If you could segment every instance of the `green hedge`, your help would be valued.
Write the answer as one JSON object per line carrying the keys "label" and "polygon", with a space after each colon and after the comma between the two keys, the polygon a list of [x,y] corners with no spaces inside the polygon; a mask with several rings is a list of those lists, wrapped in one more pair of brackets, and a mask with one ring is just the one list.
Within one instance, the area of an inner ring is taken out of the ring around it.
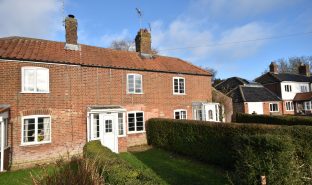
{"label": "green hedge", "polygon": [[265,135],[244,136],[238,137],[235,141],[235,148],[236,154],[235,169],[231,177],[233,184],[248,185],[257,185],[261,184],[260,176],[266,176],[268,184],[281,184],[286,185],[301,184],[302,182],[299,177],[299,173],[298,171],[299,165],[295,156],[295,146],[292,142],[292,140],[288,137],[276,135],[270,135],[265,134]]}
{"label": "green hedge", "polygon": [[114,184],[140,185],[144,184],[146,185],[163,184],[159,178],[146,173],[143,171],[135,168],[122,159],[116,154],[112,152],[107,148],[101,145],[100,141],[91,141],[85,145],[83,149],[84,157],[94,159],[97,161],[97,164],[102,171],[102,174],[104,178],[106,183],[116,185]]}
{"label": "green hedge", "polygon": [[312,126],[312,117],[304,116],[299,116],[287,115],[280,116],[260,115],[255,115],[239,113],[237,114],[236,115],[236,122],[239,123],[261,123],[265,124],[282,125],[308,125]]}
{"label": "green hedge", "polygon": [[[247,179],[256,179],[256,175],[267,172],[269,184],[278,184],[287,180],[286,176],[291,175],[296,181],[312,183],[308,178],[312,178],[311,168],[312,160],[312,127],[308,126],[287,126],[255,124],[221,123],[213,123],[185,120],[157,119],[151,119],[146,122],[146,127],[148,143],[171,151],[189,156],[209,163],[218,165],[235,172],[235,175],[241,177],[241,184],[251,182]],[[240,174],[236,174],[238,171],[246,168],[246,163],[259,165],[250,168],[246,175]],[[298,176],[293,175],[295,167],[298,172]],[[283,178],[280,182],[275,178]],[[248,155],[242,158],[241,154]],[[281,170],[283,167],[285,171]],[[293,183],[293,181],[288,182]]]}

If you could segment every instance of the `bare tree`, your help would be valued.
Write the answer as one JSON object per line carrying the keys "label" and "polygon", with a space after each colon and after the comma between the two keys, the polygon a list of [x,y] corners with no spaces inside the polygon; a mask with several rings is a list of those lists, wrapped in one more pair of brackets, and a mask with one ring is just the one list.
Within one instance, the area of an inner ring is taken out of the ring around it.
{"label": "bare tree", "polygon": [[[310,70],[312,66],[312,56],[302,56],[300,57],[291,57],[287,59],[283,58],[278,59],[275,61],[278,66],[278,71],[281,73],[290,73],[297,74],[298,72],[298,68],[301,63],[310,65]],[[266,70],[263,72],[265,73],[268,71]]]}
{"label": "bare tree", "polygon": [[[118,50],[130,51],[134,51],[136,50],[135,47],[135,43],[128,39],[124,39],[122,40],[116,40],[112,41],[111,46],[110,44],[110,48]],[[154,48],[152,48],[152,54],[157,54],[159,53],[158,49]]]}

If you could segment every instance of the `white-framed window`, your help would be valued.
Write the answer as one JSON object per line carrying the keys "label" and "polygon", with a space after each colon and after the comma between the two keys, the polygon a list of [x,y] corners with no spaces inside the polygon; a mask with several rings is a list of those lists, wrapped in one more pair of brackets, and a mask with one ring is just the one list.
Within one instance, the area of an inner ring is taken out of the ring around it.
{"label": "white-framed window", "polygon": [[195,109],[196,120],[200,120],[200,121],[204,120],[203,117],[203,113],[202,109],[197,109],[196,111]]}
{"label": "white-framed window", "polygon": [[285,102],[286,107],[286,111],[293,111],[294,109],[293,102],[292,101],[289,101]]}
{"label": "white-framed window", "polygon": [[29,145],[34,144],[47,143],[51,142],[51,116],[49,115],[31,115],[33,116],[28,116],[22,117],[22,145]]}
{"label": "white-framed window", "polygon": [[119,114],[118,112],[118,136],[124,136],[126,135],[125,130],[125,113],[120,112]]}
{"label": "white-framed window", "polygon": [[181,77],[173,77],[173,94],[180,94],[184,95],[185,93],[185,78]]}
{"label": "white-framed window", "polygon": [[40,67],[22,67],[22,87],[21,91],[24,93],[49,93],[49,69]]}
{"label": "white-framed window", "polygon": [[[8,147],[8,118],[4,118],[3,120],[4,128],[4,148]],[[0,126],[0,136],[2,132],[1,128],[1,124]],[[0,138],[0,144],[1,142],[1,136]],[[1,149],[1,145],[0,147]]]}
{"label": "white-framed window", "polygon": [[129,133],[144,132],[144,112],[142,111],[136,111],[134,112],[128,112],[128,131]]}
{"label": "white-framed window", "polygon": [[284,86],[285,92],[292,92],[292,86],[290,85],[286,85]]}
{"label": "white-framed window", "polygon": [[270,108],[270,112],[278,112],[279,110],[278,103],[271,103],[269,104]]}
{"label": "white-framed window", "polygon": [[312,109],[311,102],[312,101],[308,101],[304,102],[304,109],[307,110],[311,110]]}
{"label": "white-framed window", "polygon": [[176,109],[178,110],[174,110],[174,119],[187,119],[187,111],[183,109]]}
{"label": "white-framed window", "polygon": [[137,74],[127,74],[127,93],[130,94],[143,94],[142,76],[143,75]]}
{"label": "white-framed window", "polygon": [[209,120],[213,120],[213,112],[214,111],[210,110],[208,112],[208,118]]}
{"label": "white-framed window", "polygon": [[95,140],[100,139],[100,121],[99,114],[97,113],[93,113],[95,114],[90,114],[91,118],[91,140]]}
{"label": "white-framed window", "polygon": [[301,92],[308,92],[307,86],[300,86],[301,90]]}

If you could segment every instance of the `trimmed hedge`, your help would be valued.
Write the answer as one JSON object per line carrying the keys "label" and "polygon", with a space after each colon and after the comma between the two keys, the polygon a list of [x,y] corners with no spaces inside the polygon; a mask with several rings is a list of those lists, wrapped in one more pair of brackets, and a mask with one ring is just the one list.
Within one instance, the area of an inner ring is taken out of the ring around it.
{"label": "trimmed hedge", "polygon": [[[312,127],[308,126],[290,126],[251,124],[227,123],[211,123],[198,121],[184,120],[158,119],[151,119],[146,122],[146,127],[148,143],[174,152],[182,154],[213,164],[219,165],[234,172],[234,176],[240,177],[238,183],[236,178],[232,179],[238,184],[247,184],[256,179],[262,173],[268,177],[268,184],[281,184],[278,182],[290,182],[287,184],[299,184],[296,182],[311,184],[312,181],[308,179],[312,177]],[[246,164],[256,164],[247,168]],[[294,181],[288,180],[288,176],[292,177]],[[249,170],[248,173],[242,169]],[[279,180],[277,178],[284,178]]]}
{"label": "trimmed hedge", "polygon": [[301,182],[298,171],[299,166],[296,160],[295,150],[295,146],[292,141],[289,137],[275,135],[271,135],[263,134],[265,135],[244,136],[238,137],[235,141],[235,149],[236,153],[235,169],[231,177],[233,184],[248,185],[257,185],[261,184],[260,176],[266,176],[268,184],[280,184],[287,185],[300,184]]}
{"label": "trimmed hedge", "polygon": [[308,125],[312,126],[312,117],[304,116],[295,116],[291,115],[285,116],[287,115],[282,116],[278,116],[262,115],[253,115],[249,114],[237,113],[236,116],[236,122],[239,123],[261,123],[265,124],[282,125]]}
{"label": "trimmed hedge", "polygon": [[146,130],[148,143],[175,152],[190,156],[209,163],[219,165],[225,168],[233,168],[235,160],[234,155],[233,141],[235,137],[243,134],[247,134],[251,135],[265,133],[269,131],[273,132],[273,129],[279,126],[263,125],[247,125],[227,123],[210,124],[206,122],[186,120],[156,119],[151,119],[146,122]]}
{"label": "trimmed hedge", "polygon": [[97,164],[101,171],[106,183],[111,184],[115,184],[140,185],[144,184],[145,185],[149,185],[164,184],[160,178],[153,176],[133,167],[128,163],[122,159],[116,154],[112,152],[107,148],[101,145],[100,141],[91,141],[86,144],[83,149],[84,157],[93,159],[97,161]]}

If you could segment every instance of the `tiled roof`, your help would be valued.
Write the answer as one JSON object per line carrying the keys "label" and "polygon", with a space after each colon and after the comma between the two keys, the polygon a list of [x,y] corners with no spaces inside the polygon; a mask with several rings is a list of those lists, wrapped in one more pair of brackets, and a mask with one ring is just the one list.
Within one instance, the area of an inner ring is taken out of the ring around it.
{"label": "tiled roof", "polygon": [[115,50],[114,49],[102,48],[80,44],[81,49],[80,51],[64,50],[65,43],[38,39],[19,37],[8,37],[6,38],[0,38],[0,58],[5,59],[27,60],[53,63],[76,64],[80,65],[91,66],[126,69],[152,71],[167,72],[189,74],[212,76],[210,73],[196,66],[177,58],[155,55],[150,59],[142,57],[139,53],[135,52]]}
{"label": "tiled roof", "polygon": [[265,84],[279,82],[285,81],[300,82],[310,82],[311,80],[311,78],[304,75],[295,74],[289,73],[279,73],[277,74],[269,72],[259,77],[254,81],[256,81],[262,84]]}
{"label": "tiled roof", "polygon": [[312,92],[306,92],[304,93],[297,93],[294,98],[294,101],[299,101],[312,100]]}
{"label": "tiled roof", "polygon": [[281,99],[276,95],[272,92],[266,88],[262,86],[244,86],[240,85],[240,86],[228,94],[232,97],[232,98],[234,102],[259,102],[276,101],[280,101]]}
{"label": "tiled roof", "polygon": [[243,85],[251,83],[247,80],[239,77],[232,77],[230,78],[229,78],[220,83],[215,86],[216,89],[226,94],[227,93],[234,89],[240,85]]}

